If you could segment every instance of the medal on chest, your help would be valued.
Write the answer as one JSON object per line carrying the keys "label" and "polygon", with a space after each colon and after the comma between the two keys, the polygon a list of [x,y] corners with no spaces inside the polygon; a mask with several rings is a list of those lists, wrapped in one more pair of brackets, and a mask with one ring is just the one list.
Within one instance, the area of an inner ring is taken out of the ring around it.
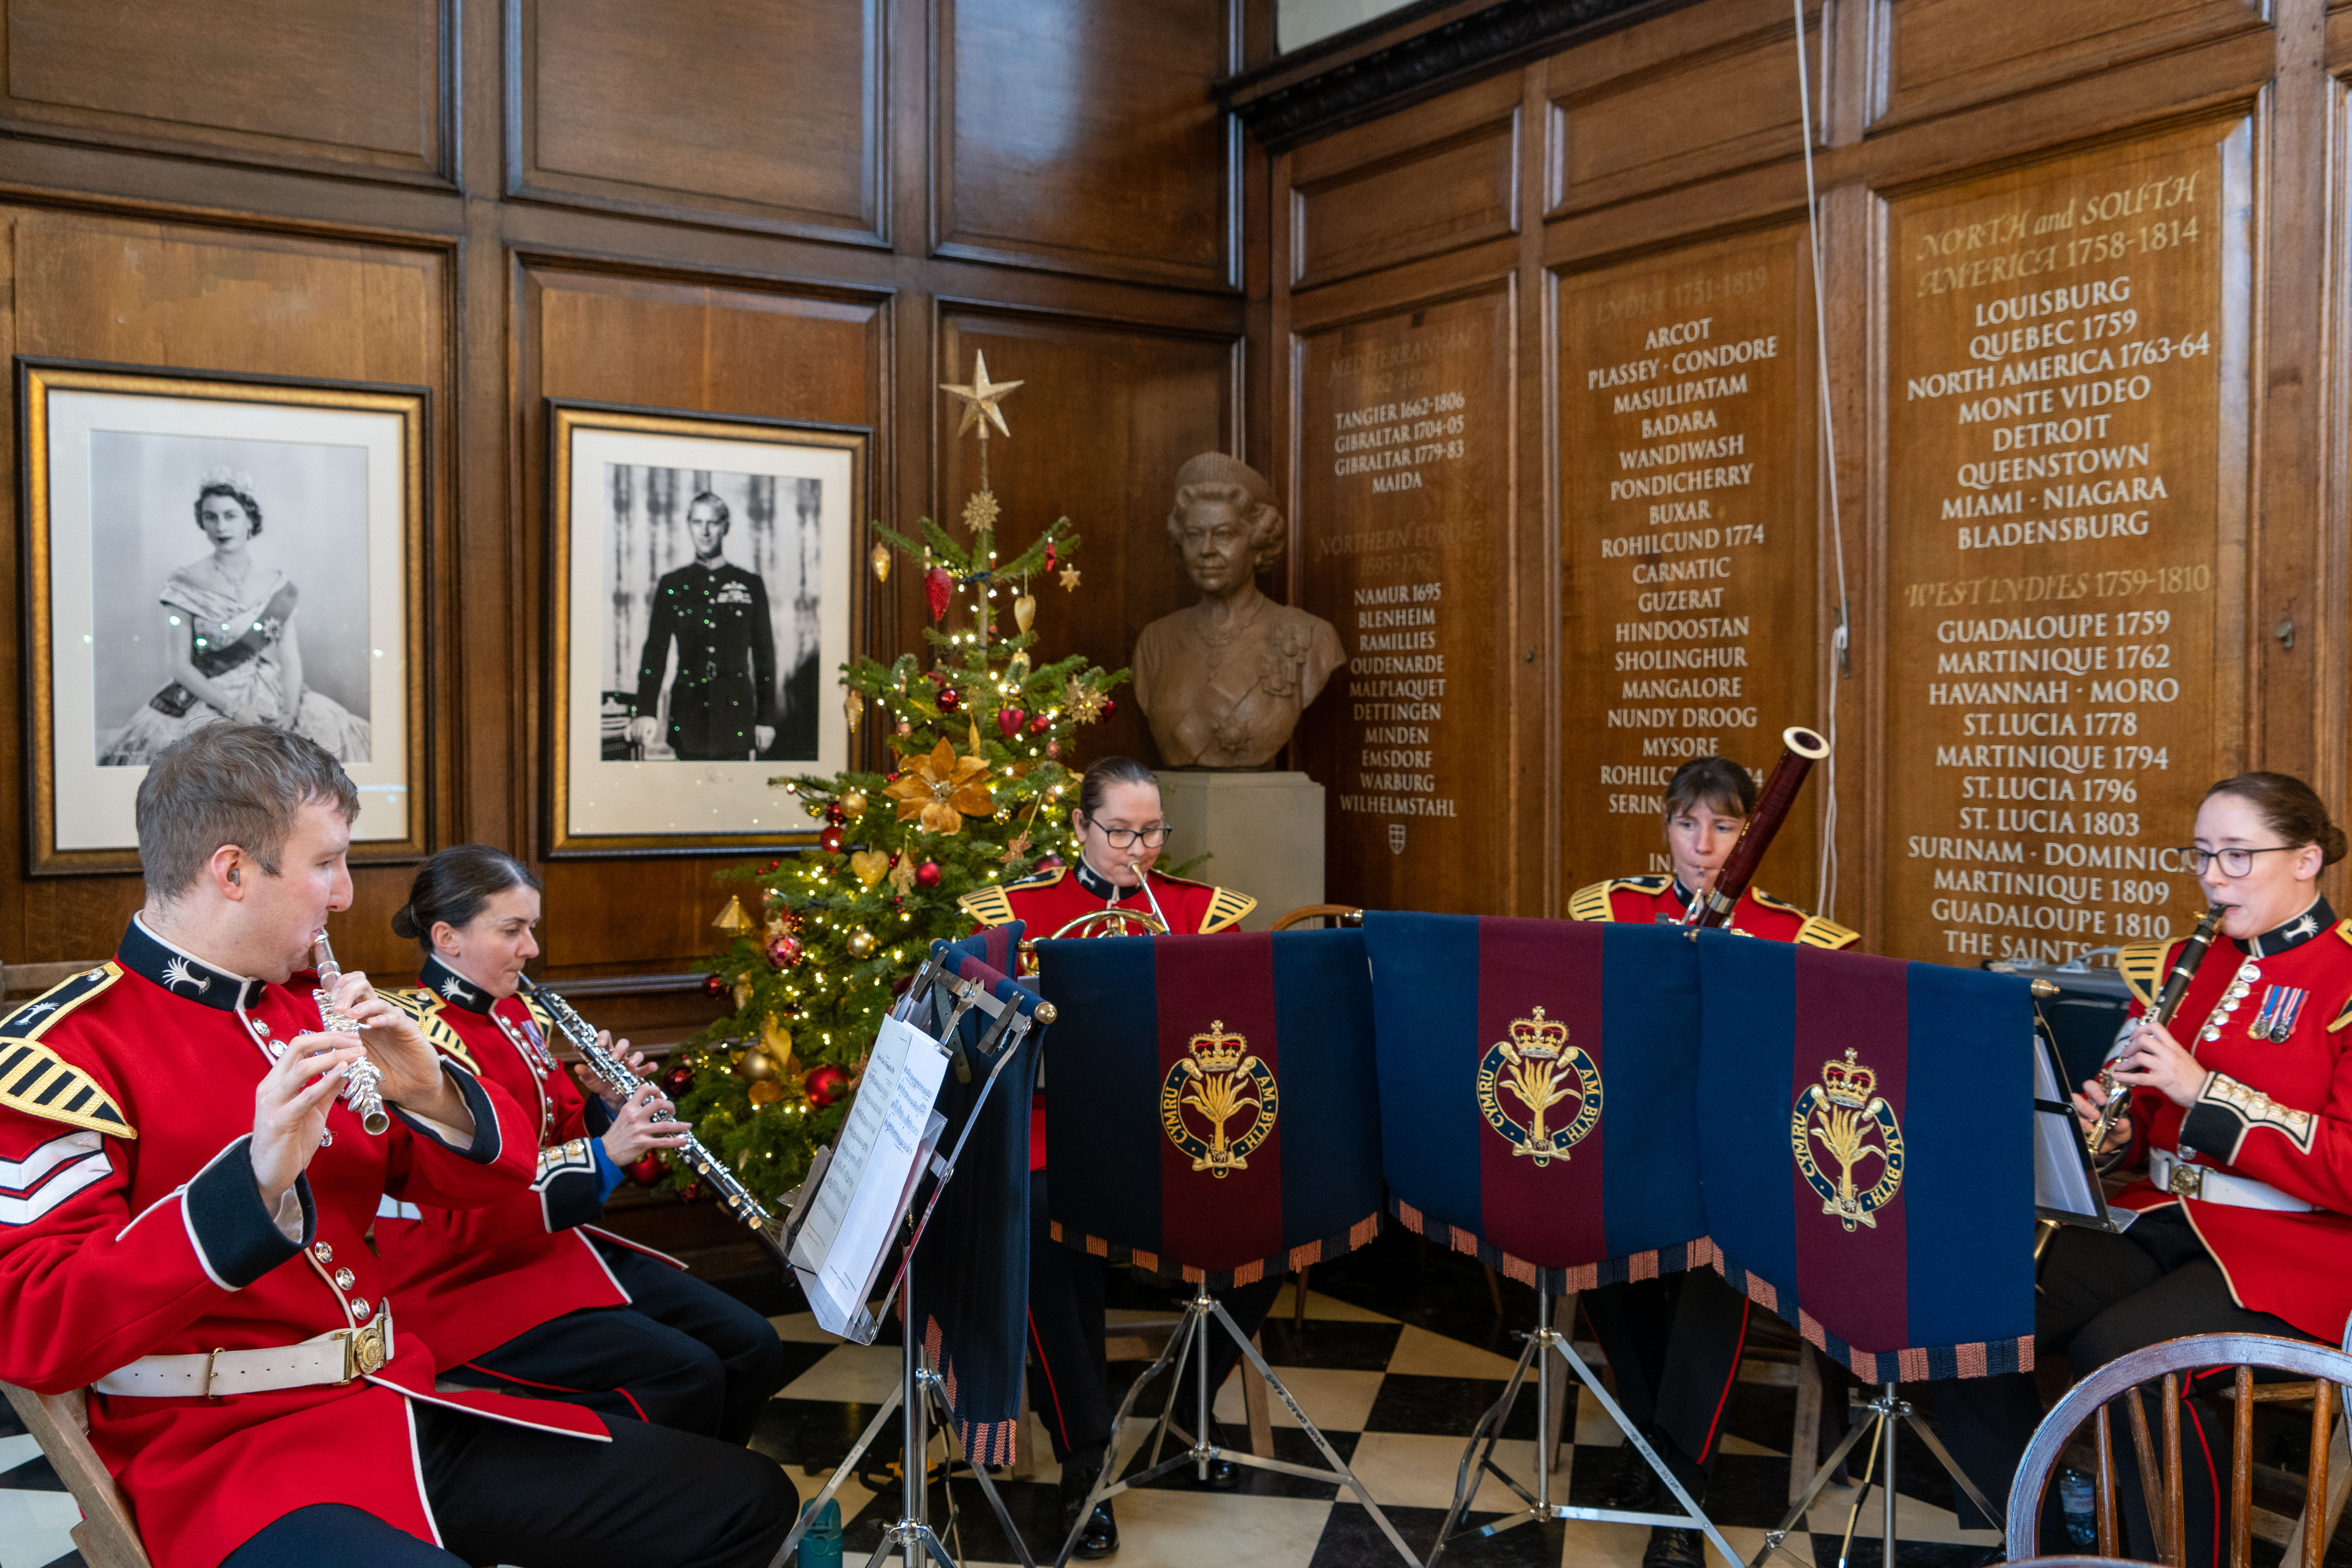
{"label": "medal on chest", "polygon": [[2248,1031],[2251,1037],[2283,1043],[2290,1037],[2308,996],[2305,989],[2273,984],[2266,989],[2255,1018]]}

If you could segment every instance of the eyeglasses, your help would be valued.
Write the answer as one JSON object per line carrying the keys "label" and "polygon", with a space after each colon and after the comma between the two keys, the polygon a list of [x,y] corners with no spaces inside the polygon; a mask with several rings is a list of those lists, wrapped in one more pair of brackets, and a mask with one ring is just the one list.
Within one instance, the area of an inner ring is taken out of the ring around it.
{"label": "eyeglasses", "polygon": [[1105,827],[1090,816],[1086,819],[1100,832],[1113,847],[1124,850],[1139,843],[1146,847],[1157,848],[1163,845],[1172,831],[1172,824],[1163,822],[1154,826],[1139,829]]}
{"label": "eyeglasses", "polygon": [[2184,848],[2179,852],[2188,858],[2194,874],[2202,875],[2210,864],[2218,860],[2225,876],[2231,878],[2244,877],[2252,872],[2254,856],[2266,853],[2295,851],[2304,846],[2274,846],[2256,848],[2230,847],[2213,851],[2193,847]]}

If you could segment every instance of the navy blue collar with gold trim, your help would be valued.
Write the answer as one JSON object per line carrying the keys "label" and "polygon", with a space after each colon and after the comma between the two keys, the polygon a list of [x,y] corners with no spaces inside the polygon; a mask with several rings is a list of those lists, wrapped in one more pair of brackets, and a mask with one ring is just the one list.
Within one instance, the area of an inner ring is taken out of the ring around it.
{"label": "navy blue collar with gold trim", "polygon": [[1141,882],[1134,889],[1124,889],[1093,869],[1081,854],[1076,861],[1075,875],[1080,886],[1092,896],[1103,899],[1108,903],[1116,904],[1127,897],[1139,895],[1142,890]]}
{"label": "navy blue collar with gold trim", "polygon": [[124,970],[140,975],[173,994],[226,1013],[257,1005],[266,989],[266,982],[236,974],[205,961],[154,934],[139,915],[134,915],[117,950],[116,958]]}
{"label": "navy blue collar with gold trim", "polygon": [[489,1014],[497,1000],[485,990],[457,972],[436,955],[427,955],[420,974],[420,983],[424,988],[454,1005],[477,1014]]}
{"label": "navy blue collar with gold trim", "polygon": [[2336,921],[2325,895],[2315,899],[2302,914],[2252,939],[2231,939],[2241,952],[2250,957],[2261,958],[2274,956],[2307,942],[2333,927]]}

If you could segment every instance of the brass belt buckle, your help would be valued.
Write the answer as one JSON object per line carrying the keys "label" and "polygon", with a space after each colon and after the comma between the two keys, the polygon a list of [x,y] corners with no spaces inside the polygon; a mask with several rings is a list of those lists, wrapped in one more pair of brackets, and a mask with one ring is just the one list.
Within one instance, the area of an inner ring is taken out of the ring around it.
{"label": "brass belt buckle", "polygon": [[380,1371],[385,1363],[385,1322],[381,1317],[366,1328],[343,1331],[344,1354],[342,1375],[338,1382],[347,1384],[361,1375],[371,1375]]}
{"label": "brass belt buckle", "polygon": [[2168,1190],[2175,1195],[2191,1198],[2201,1198],[2201,1187],[2205,1173],[2202,1168],[2181,1161],[2175,1161],[2168,1178]]}

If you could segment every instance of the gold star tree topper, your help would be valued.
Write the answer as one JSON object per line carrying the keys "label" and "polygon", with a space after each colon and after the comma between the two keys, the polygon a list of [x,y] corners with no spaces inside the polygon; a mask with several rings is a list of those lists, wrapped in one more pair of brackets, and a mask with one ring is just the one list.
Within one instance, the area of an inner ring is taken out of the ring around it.
{"label": "gold star tree topper", "polygon": [[997,431],[1009,437],[1010,430],[999,405],[1001,400],[1026,383],[1019,380],[1003,383],[990,382],[983,353],[976,352],[973,379],[969,384],[941,384],[940,388],[964,402],[963,415],[956,434],[959,438],[979,424],[982,441],[989,439],[988,424],[993,424]]}

